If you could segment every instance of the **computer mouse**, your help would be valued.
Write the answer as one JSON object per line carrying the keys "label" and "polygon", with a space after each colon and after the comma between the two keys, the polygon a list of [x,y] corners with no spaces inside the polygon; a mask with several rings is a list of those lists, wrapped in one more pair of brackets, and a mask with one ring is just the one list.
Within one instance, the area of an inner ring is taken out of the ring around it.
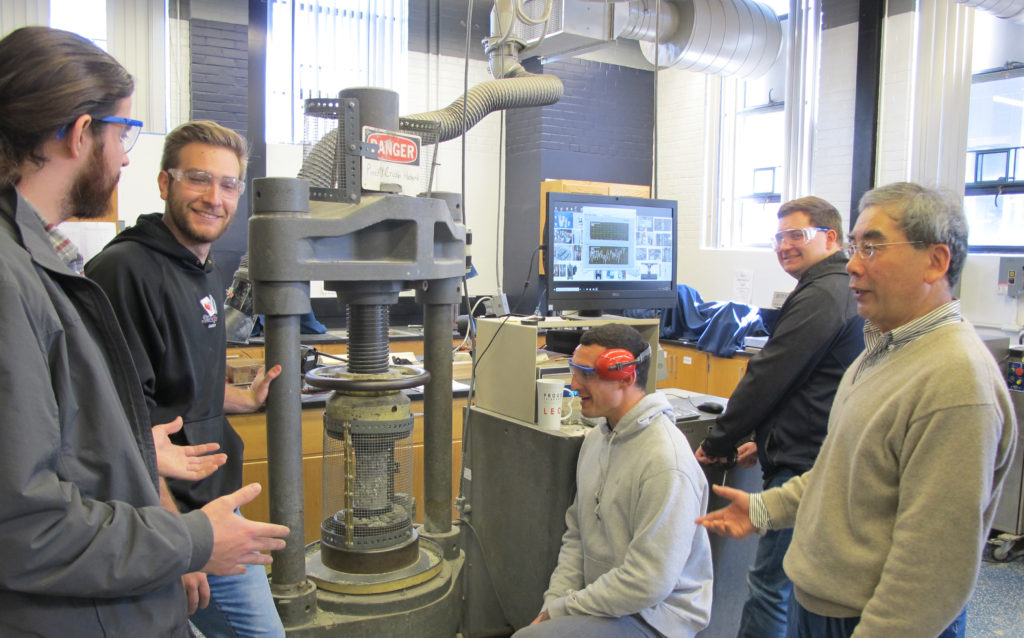
{"label": "computer mouse", "polygon": [[723,412],[725,408],[725,406],[719,403],[710,401],[706,401],[701,403],[696,406],[698,410],[709,413],[715,414],[719,414]]}

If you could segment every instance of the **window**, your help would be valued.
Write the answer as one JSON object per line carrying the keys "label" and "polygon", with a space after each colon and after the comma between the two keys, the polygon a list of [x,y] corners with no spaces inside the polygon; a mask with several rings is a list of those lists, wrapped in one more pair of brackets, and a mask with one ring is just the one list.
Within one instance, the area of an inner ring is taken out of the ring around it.
{"label": "window", "polygon": [[[766,246],[777,225],[776,213],[782,197],[785,180],[785,113],[786,49],[788,44],[785,40],[778,59],[766,76],[744,80],[726,77],[720,82],[719,159],[718,175],[712,187],[718,189],[712,218],[715,222],[709,236],[713,247],[741,247]],[[763,1],[782,17],[784,34],[789,10],[789,0]]]}
{"label": "window", "polygon": [[731,220],[727,228],[720,228],[720,233],[725,245],[740,246],[767,245],[768,237],[774,233],[777,225],[776,211],[780,202],[783,173],[784,137],[784,102],[776,99],[771,89],[759,91],[753,89],[765,87],[764,81],[723,81],[722,127],[731,127],[732,145],[722,144],[722,166],[719,220]]}
{"label": "window", "polygon": [[106,0],[50,0],[50,26],[54,28],[71,31],[89,39],[100,48],[107,51],[107,31]]}
{"label": "window", "polygon": [[969,112],[964,204],[970,230],[971,251],[1024,252],[1024,63],[1021,59],[1020,38],[1024,38],[1024,27],[977,11],[975,18],[973,62],[974,69]]}
{"label": "window", "polygon": [[292,0],[272,0],[268,32],[267,77],[267,141],[273,143],[295,143],[303,141],[303,102],[310,97],[336,97],[341,89],[359,86],[386,88],[401,92],[405,89],[408,18],[406,0],[326,0],[307,2]]}

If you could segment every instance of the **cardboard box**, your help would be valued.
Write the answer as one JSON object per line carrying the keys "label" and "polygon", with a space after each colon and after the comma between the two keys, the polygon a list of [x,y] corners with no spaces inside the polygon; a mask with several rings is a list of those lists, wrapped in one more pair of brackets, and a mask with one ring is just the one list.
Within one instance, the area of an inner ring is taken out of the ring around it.
{"label": "cardboard box", "polygon": [[264,365],[263,360],[247,358],[236,358],[232,359],[228,359],[226,365],[226,379],[228,383],[235,384],[248,384],[254,379],[260,367]]}

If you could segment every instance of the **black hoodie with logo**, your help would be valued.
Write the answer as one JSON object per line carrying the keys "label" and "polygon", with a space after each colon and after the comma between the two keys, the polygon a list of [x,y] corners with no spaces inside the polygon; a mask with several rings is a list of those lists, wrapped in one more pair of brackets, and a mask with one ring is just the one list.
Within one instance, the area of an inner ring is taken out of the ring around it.
{"label": "black hoodie with logo", "polygon": [[227,463],[207,478],[197,482],[167,480],[181,511],[190,511],[240,487],[243,443],[224,415],[225,362],[226,344],[223,316],[225,285],[211,258],[203,265],[192,252],[180,244],[164,223],[160,212],[139,216],[136,225],[120,233],[100,253],[86,264],[85,274],[100,285],[110,299],[132,354],[150,412],[151,425],[166,423],[181,415],[185,427],[170,438],[177,444],[193,445],[216,442],[227,455]]}

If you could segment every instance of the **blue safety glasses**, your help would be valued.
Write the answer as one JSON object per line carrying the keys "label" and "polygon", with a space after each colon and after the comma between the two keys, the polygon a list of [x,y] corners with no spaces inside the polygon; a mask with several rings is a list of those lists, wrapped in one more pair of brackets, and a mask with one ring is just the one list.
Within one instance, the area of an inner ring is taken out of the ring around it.
{"label": "blue safety glasses", "polygon": [[[133,147],[139,136],[144,123],[141,121],[127,118],[112,116],[102,118],[98,118],[93,121],[98,122],[116,124],[121,125],[123,128],[119,138],[122,148],[125,153],[129,152]],[[70,125],[66,125],[60,129],[56,135],[57,139],[62,139],[67,132]]]}
{"label": "blue safety glasses", "polygon": [[596,369],[593,367],[583,366],[570,361],[569,366],[572,372],[578,372],[583,378],[588,379],[592,378],[596,373]]}

